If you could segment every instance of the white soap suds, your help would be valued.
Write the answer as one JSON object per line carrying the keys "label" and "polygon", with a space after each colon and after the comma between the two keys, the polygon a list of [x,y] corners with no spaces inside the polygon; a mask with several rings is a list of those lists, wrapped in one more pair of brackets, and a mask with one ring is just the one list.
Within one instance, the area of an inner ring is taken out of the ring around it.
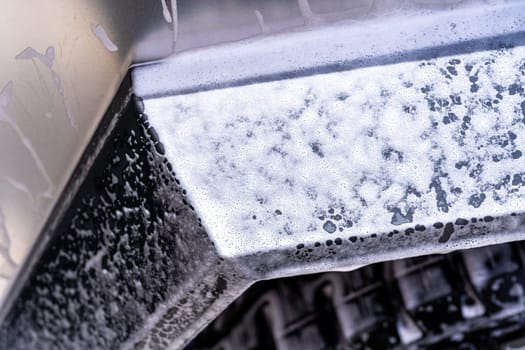
{"label": "white soap suds", "polygon": [[28,47],[22,51],[22,52],[15,56],[15,59],[20,60],[30,60],[37,59],[46,66],[49,70],[54,83],[56,88],[62,99],[62,100],[66,114],[71,126],[76,130],[78,130],[78,125],[72,114],[67,97],[66,97],[61,79],[59,75],[53,68],[54,61],[55,57],[55,50],[53,46],[49,46],[46,50],[45,54],[41,54],[32,47]]}
{"label": "white soap suds", "polygon": [[167,5],[166,0],[161,0],[163,15],[164,18],[167,23],[172,23],[172,17]]}
{"label": "white soap suds", "polygon": [[[518,140],[525,138],[525,129],[519,107],[524,98],[507,87],[502,99],[495,97],[500,79],[499,72],[492,69],[491,63],[502,59],[513,67],[515,83],[525,86],[525,78],[520,71],[525,48],[517,47],[512,49],[471,53],[419,62],[402,63],[162,98],[145,100],[146,111],[166,148],[166,153],[191,200],[222,254],[233,256],[238,253],[295,246],[299,242],[308,242],[401,229],[419,223],[431,226],[429,219],[444,222],[486,215],[489,207],[491,215],[507,214],[521,209],[525,191],[513,177],[525,172],[525,162],[517,158]],[[506,83],[509,78],[507,69],[501,79]]]}
{"label": "white soap suds", "polygon": [[106,254],[107,253],[105,249],[100,249],[99,251],[86,262],[85,267],[84,266],[85,271],[88,271],[93,268],[98,269],[102,268],[101,267],[102,260],[103,258]]}
{"label": "white soap suds", "polygon": [[111,52],[117,52],[119,48],[115,44],[108,36],[105,30],[102,25],[98,24],[91,24],[91,29],[94,34],[100,41],[107,50]]}

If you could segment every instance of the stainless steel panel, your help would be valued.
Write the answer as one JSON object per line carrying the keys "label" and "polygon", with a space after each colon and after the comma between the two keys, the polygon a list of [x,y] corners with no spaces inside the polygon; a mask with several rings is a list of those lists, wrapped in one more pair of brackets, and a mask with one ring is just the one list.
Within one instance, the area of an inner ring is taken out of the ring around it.
{"label": "stainless steel panel", "polygon": [[131,63],[159,58],[170,53],[173,45],[173,22],[167,23],[162,1],[76,1],[46,0],[42,1],[4,1],[0,6],[2,17],[0,24],[0,257],[0,295],[2,295],[18,265],[22,264],[63,188]]}
{"label": "stainless steel panel", "polygon": [[[418,4],[407,1],[401,10],[397,2],[386,2],[359,20],[319,26],[319,17],[300,30],[180,53],[160,63],[140,67],[133,72],[135,93],[143,99],[144,110],[165,149],[165,154],[220,256],[252,281],[331,270],[349,270],[371,263],[519,240],[525,238],[523,142],[525,108],[524,91],[525,9],[523,1],[496,2],[472,1]],[[169,316],[157,320],[141,346],[153,348],[160,338],[174,350],[183,347],[192,329],[175,330]],[[177,310],[177,318],[190,318],[199,326],[209,315]],[[198,303],[198,297],[188,296],[190,303]]]}

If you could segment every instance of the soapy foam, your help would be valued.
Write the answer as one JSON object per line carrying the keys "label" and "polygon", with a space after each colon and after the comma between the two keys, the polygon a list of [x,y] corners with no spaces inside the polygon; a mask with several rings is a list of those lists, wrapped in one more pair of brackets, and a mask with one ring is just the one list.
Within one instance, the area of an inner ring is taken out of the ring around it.
{"label": "soapy foam", "polygon": [[[517,48],[444,57],[423,62],[410,62],[204,92],[144,101],[146,111],[165,146],[176,172],[222,253],[228,255],[279,247],[290,247],[305,242],[334,238],[326,223],[330,221],[342,236],[387,232],[401,224],[430,223],[425,220],[453,221],[459,217],[474,217],[490,211],[492,215],[504,214],[521,209],[524,191],[517,182],[505,183],[506,177],[525,172],[523,159],[511,156],[520,147],[516,141],[525,138],[521,112],[517,108],[525,97],[510,91],[507,84],[512,81],[520,87],[525,83],[521,72],[525,48]],[[504,97],[497,103],[493,103],[499,85],[505,86]],[[472,203],[481,190],[485,194],[482,203]]]}

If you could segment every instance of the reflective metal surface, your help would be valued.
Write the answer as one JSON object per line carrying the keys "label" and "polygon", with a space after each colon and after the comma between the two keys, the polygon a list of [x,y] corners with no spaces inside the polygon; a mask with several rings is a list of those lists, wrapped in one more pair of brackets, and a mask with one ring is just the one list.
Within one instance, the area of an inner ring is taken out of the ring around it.
{"label": "reflective metal surface", "polygon": [[[349,270],[372,263],[525,239],[523,142],[525,107],[525,54],[525,1],[487,3],[470,1],[429,9],[406,8],[380,20],[372,18],[323,26],[311,26],[293,32],[183,52],[163,62],[137,68],[133,74],[135,93],[143,98],[144,111],[157,134],[167,158],[219,255],[242,275],[256,280],[334,270]],[[174,350],[183,347],[190,330],[176,331],[171,316],[165,315],[154,326],[138,348],[155,348],[157,342]],[[180,301],[174,300],[177,318],[195,319],[195,333],[209,314],[181,310]],[[198,303],[198,296],[188,295],[184,303]]]}
{"label": "reflective metal surface", "polygon": [[[53,227],[54,234],[33,265],[20,289],[0,323],[0,349],[111,349],[144,347],[143,339],[149,333],[151,326],[160,320],[184,341],[192,337],[196,329],[204,326],[234,298],[242,292],[248,282],[244,275],[232,269],[230,265],[218,256],[179,184],[169,164],[162,155],[162,146],[155,137],[155,132],[130,95],[129,80],[127,78],[111,108],[116,107],[114,113],[104,118],[89,151],[90,158],[83,157],[82,164],[86,164],[82,184],[74,191],[69,205],[56,215],[60,217]],[[172,339],[156,337],[156,348]]]}
{"label": "reflective metal surface", "polygon": [[[178,17],[176,28],[176,52],[203,47],[207,47],[212,45],[296,30],[306,26],[311,27],[329,25],[340,20],[353,20],[360,21],[387,17],[416,9],[431,12],[463,7],[480,6],[488,2],[484,0],[268,0],[264,1],[254,0],[179,0],[173,1]],[[497,0],[490,3],[500,3],[507,2]],[[311,41],[313,45],[322,43],[315,41]]]}
{"label": "reflective metal surface", "polygon": [[[13,242],[32,241],[56,203],[31,260],[26,262],[1,316],[0,343],[5,348],[181,348],[248,286],[257,280],[331,270],[347,270],[375,262],[524,239],[525,233],[523,139],[523,81],[524,1],[513,1],[301,1],[257,2],[225,1],[179,1],[169,14],[167,2],[142,3],[127,17],[124,3],[112,8],[68,8],[79,15],[63,17],[83,26],[51,30],[50,42],[12,40],[0,97],[1,127],[7,141],[2,154],[2,217],[0,254],[7,252],[20,264],[30,245]],[[167,61],[139,67],[134,71],[135,94],[145,99],[134,104],[128,84],[120,101],[99,129],[66,191],[62,190],[134,54],[137,60],[151,60],[172,49],[171,31],[175,30],[177,55]],[[77,37],[87,40],[69,60],[60,40]],[[158,36],[163,44],[157,47],[157,35],[142,26],[143,17],[162,25]],[[6,276],[17,269],[9,259],[3,259]],[[52,97],[53,104],[39,103],[42,93]],[[352,19],[334,26],[331,19]],[[248,38],[236,44],[208,46]],[[34,101],[35,109],[26,106],[26,100]],[[24,216],[31,208],[39,215]],[[155,47],[167,50],[153,55]]]}
{"label": "reflective metal surface", "polygon": [[22,264],[36,239],[106,109],[111,101],[131,62],[156,59],[170,53],[173,45],[173,24],[166,21],[162,1],[71,1],[47,0],[24,2],[3,2],[0,6],[1,17],[0,26],[0,296],[7,288],[18,265]]}

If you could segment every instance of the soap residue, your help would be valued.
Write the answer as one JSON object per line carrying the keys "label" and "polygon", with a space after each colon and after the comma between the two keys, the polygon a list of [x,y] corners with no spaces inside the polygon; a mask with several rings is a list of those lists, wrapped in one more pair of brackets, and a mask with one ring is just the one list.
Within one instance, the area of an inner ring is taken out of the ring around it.
{"label": "soap residue", "polygon": [[163,13],[164,18],[167,23],[172,23],[172,17],[170,12],[166,3],[166,0],[161,0],[162,7]]}
{"label": "soap residue", "polygon": [[264,20],[264,18],[262,14],[259,10],[255,10],[254,12],[258,22],[260,28],[262,33],[264,34],[269,32],[270,30],[268,26],[266,24]]}
{"label": "soap residue", "polygon": [[7,177],[7,181],[12,187],[21,192],[25,194],[30,201],[34,201],[34,198],[27,186],[21,182],[13,179],[9,177]]}
{"label": "soap residue", "polygon": [[14,59],[21,60],[25,59],[30,60],[35,58],[51,69],[53,66],[55,55],[54,47],[50,46],[46,50],[45,54],[41,54],[32,47],[28,47],[14,57],[16,58]]}
{"label": "soap residue", "polygon": [[7,182],[15,189],[20,192],[24,194],[31,205],[31,210],[38,216],[42,218],[44,217],[44,212],[42,207],[42,203],[37,199],[44,198],[53,198],[49,197],[47,191],[39,194],[36,198],[32,193],[32,192],[25,183],[14,179],[10,177],[6,177]]}
{"label": "soap residue", "polygon": [[8,81],[4,87],[0,91],[0,120],[6,121],[10,119],[7,113],[3,111],[7,108],[7,107],[9,103],[12,96],[13,92],[14,83],[12,81]]}
{"label": "soap residue", "polygon": [[11,117],[7,110],[9,104],[13,93],[14,85],[13,81],[9,81],[2,89],[0,92],[0,122],[4,122],[10,125],[11,127],[16,133],[24,146],[34,160],[35,164],[47,183],[48,187],[41,195],[42,197],[47,198],[51,197],[55,189],[55,185],[45,167],[43,162],[37,152],[31,141],[22,130],[14,118]]}
{"label": "soap residue", "polygon": [[[194,207],[198,211],[223,254],[230,255],[295,245],[299,242],[316,242],[402,229],[409,224],[428,224],[428,220],[455,222],[456,218],[481,216],[488,211],[494,215],[522,210],[525,196],[525,100],[524,47],[516,47],[352,70],[145,100],[145,109]],[[416,225],[418,232],[426,230],[425,226]]]}
{"label": "soap residue", "polygon": [[53,68],[55,57],[55,50],[53,46],[50,46],[46,49],[45,54],[41,54],[32,47],[28,47],[14,57],[18,60],[28,60],[37,59],[46,66],[49,70],[52,78],[54,82],[56,88],[62,99],[62,100],[66,114],[71,126],[76,130],[78,130],[78,125],[76,121],[73,117],[69,104],[68,99],[66,98],[63,86],[61,79],[59,75]]}
{"label": "soap residue", "polygon": [[100,41],[107,50],[111,52],[117,52],[118,48],[114,43],[108,36],[105,30],[102,25],[98,24],[91,24],[91,30]]}

